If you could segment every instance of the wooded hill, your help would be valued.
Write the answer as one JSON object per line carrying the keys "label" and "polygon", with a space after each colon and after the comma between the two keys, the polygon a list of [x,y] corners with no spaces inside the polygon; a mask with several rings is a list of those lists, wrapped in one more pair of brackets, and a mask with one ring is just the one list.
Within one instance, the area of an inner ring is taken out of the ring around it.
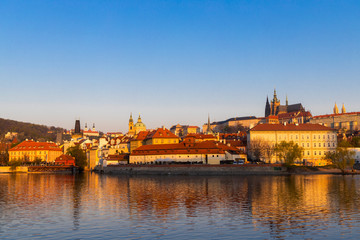
{"label": "wooded hill", "polygon": [[0,118],[0,139],[4,139],[5,134],[8,132],[17,132],[18,134],[17,138],[19,142],[20,142],[26,139],[32,139],[36,141],[56,141],[56,134],[59,132],[63,132],[64,130],[63,128],[53,127],[55,126],[48,127],[48,126],[29,123],[22,122]]}

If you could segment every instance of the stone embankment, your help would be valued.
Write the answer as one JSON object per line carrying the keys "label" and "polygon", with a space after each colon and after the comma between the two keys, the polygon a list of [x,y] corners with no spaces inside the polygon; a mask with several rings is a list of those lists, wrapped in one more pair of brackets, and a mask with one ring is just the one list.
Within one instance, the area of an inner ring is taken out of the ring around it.
{"label": "stone embankment", "polygon": [[137,175],[285,175],[289,174],[286,168],[278,164],[250,165],[249,164],[243,165],[189,165],[185,164],[163,165],[132,165],[110,165],[106,167],[101,166],[97,166],[94,170],[96,172],[108,174]]}
{"label": "stone embankment", "polygon": [[67,166],[19,166],[15,168],[12,168],[8,166],[3,166],[5,167],[0,167],[0,173],[74,173],[78,171],[77,167]]}

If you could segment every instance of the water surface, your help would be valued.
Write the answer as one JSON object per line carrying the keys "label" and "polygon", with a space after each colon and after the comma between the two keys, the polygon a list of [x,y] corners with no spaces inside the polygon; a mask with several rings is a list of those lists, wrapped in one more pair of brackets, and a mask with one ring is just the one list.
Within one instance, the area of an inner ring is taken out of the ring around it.
{"label": "water surface", "polygon": [[309,175],[285,176],[237,176],[233,177],[175,176],[120,176],[89,174],[80,175],[30,174],[0,174],[0,239],[22,239],[26,238],[51,239],[120,239],[241,239],[340,239],[360,239],[360,176]]}

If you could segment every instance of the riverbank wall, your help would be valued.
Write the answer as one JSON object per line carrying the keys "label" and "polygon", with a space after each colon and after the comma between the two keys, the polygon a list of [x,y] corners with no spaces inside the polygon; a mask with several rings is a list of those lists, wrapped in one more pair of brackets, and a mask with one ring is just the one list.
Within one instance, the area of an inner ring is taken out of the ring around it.
{"label": "riverbank wall", "polygon": [[288,175],[287,169],[279,164],[249,165],[187,165],[175,164],[173,165],[117,165],[113,166],[111,165],[106,167],[100,166],[96,166],[94,170],[99,173],[109,174],[132,175]]}
{"label": "riverbank wall", "polygon": [[1,166],[0,169],[0,173],[27,173],[28,171],[28,167],[24,166],[20,166],[15,168],[17,169],[13,169],[9,166]]}
{"label": "riverbank wall", "polygon": [[0,169],[0,173],[73,173],[78,172],[78,171],[77,167],[69,166],[19,166],[14,169],[13,169],[9,166],[1,166]]}

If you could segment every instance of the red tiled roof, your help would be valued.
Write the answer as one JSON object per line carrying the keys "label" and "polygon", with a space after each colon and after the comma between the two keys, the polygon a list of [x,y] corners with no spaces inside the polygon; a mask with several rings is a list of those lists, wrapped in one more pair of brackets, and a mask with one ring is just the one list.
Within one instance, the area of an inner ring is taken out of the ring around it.
{"label": "red tiled roof", "polygon": [[146,139],[157,138],[174,138],[179,139],[179,137],[174,134],[169,130],[165,128],[164,129],[162,128],[158,128],[158,129],[151,132],[147,135]]}
{"label": "red tiled roof", "polygon": [[312,117],[312,114],[308,111],[304,112],[296,112],[284,113],[278,114],[278,118],[281,119],[291,118],[300,117]]}
{"label": "red tiled roof", "polygon": [[360,112],[349,112],[347,113],[332,114],[322,115],[315,116],[312,118],[316,119],[314,118],[324,118],[336,116],[349,115],[359,115],[360,113]]}
{"label": "red tiled roof", "polygon": [[318,124],[310,124],[309,123],[305,124],[259,124],[254,127],[249,131],[335,131],[334,129]]}
{"label": "red tiled roof", "polygon": [[97,131],[93,131],[90,129],[86,131],[84,130],[83,129],[83,133],[100,133]]}
{"label": "red tiled roof", "polygon": [[196,138],[197,139],[215,139],[217,138],[213,135],[209,134],[196,134],[192,133],[187,135],[186,134],[185,138],[192,137]]}
{"label": "red tiled roof", "polygon": [[69,155],[63,154],[62,155],[56,158],[55,161],[62,160],[63,161],[68,160],[66,161],[71,160],[75,160],[75,158]]}
{"label": "red tiled roof", "polygon": [[61,151],[62,151],[55,143],[41,142],[36,142],[29,140],[28,141],[24,141],[16,146],[10,149],[9,151],[27,151],[42,150]]}
{"label": "red tiled roof", "polygon": [[217,143],[213,141],[204,141],[206,142],[195,143],[191,143],[165,144],[145,145],[141,146],[133,151],[132,155],[145,155],[174,154],[222,154],[226,151],[234,152],[239,153],[239,150],[233,147],[231,147],[221,143]]}
{"label": "red tiled roof", "polygon": [[148,131],[140,131],[134,138],[133,140],[141,141],[147,138],[147,137],[149,133]]}

